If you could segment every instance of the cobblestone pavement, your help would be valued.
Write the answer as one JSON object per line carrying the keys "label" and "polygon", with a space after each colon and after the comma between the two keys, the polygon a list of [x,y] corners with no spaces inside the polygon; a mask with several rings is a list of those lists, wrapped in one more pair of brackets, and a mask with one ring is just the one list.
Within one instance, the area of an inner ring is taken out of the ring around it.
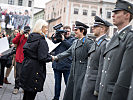
{"label": "cobblestone pavement", "polygon": [[[42,92],[38,92],[36,97],[35,100],[52,100],[52,99],[54,95],[54,76],[53,71],[51,65],[51,63],[48,63],[47,66],[47,74],[46,79],[44,85],[44,90]],[[4,83],[3,88],[0,89],[0,100],[22,100],[23,96],[23,91],[24,90],[20,89],[18,94],[17,95],[13,94],[12,93],[14,86],[15,82],[14,84],[14,70],[12,70],[12,72],[10,74],[9,79],[8,77],[9,82],[13,83],[8,85],[6,83],[5,85]],[[62,98],[65,88],[64,79],[62,82],[62,88],[61,93],[60,100],[62,100]]]}

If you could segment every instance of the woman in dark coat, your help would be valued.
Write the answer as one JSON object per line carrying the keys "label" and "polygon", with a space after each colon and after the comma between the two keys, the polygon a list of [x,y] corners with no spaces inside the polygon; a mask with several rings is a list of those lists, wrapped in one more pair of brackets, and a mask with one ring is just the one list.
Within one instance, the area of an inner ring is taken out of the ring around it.
{"label": "woman in dark coat", "polygon": [[49,60],[50,56],[49,57],[48,52],[49,50],[48,45],[45,39],[45,35],[47,30],[47,23],[43,20],[39,19],[36,23],[33,29],[33,31],[29,36],[26,43],[23,48],[24,50],[24,60],[22,66],[21,74],[20,79],[20,85],[24,91],[24,93],[23,100],[34,100],[37,93],[37,92],[41,92],[43,89],[43,87],[46,75],[46,62]]}
{"label": "woman in dark coat", "polygon": [[72,65],[70,70],[70,74],[68,80],[66,88],[64,95],[63,100],[80,100],[81,89],[83,82],[87,66],[88,56],[88,52],[90,49],[93,42],[91,39],[89,39],[86,37],[87,31],[88,26],[87,26],[84,24],[80,22],[76,21],[75,33],[75,37],[79,38],[78,39],[74,41],[71,47],[66,51],[62,53],[57,55],[58,56],[53,57],[53,59],[58,60],[56,59],[60,60],[71,55],[72,57]]}

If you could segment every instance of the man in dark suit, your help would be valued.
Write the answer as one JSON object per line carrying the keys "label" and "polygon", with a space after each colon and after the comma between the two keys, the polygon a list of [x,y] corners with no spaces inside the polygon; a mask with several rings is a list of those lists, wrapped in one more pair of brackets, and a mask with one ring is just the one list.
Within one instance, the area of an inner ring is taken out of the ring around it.
{"label": "man in dark suit", "polygon": [[99,74],[98,76],[98,71],[101,71],[99,67],[99,63],[103,62],[103,59],[100,59],[100,55],[102,54],[102,46],[104,46],[108,40],[107,39],[107,35],[106,35],[109,29],[109,26],[112,26],[112,24],[97,16],[96,15],[95,20],[92,30],[93,28],[93,32],[96,37],[97,37],[96,40],[92,46],[88,53],[88,58],[89,56],[87,68],[84,80],[82,87],[81,96],[80,100],[97,100],[97,98],[99,90],[99,84],[100,82],[99,83],[100,77],[101,75]]}
{"label": "man in dark suit", "polygon": [[[65,84],[67,84],[68,77],[70,72],[71,63],[72,61],[72,57],[70,57],[72,56],[68,57],[62,60],[63,61],[57,61],[59,62],[54,61],[52,64],[52,67],[54,71],[55,84],[54,91],[55,91],[54,94],[54,98],[51,100],[59,100],[61,89],[62,73],[64,78]],[[62,35],[61,43],[56,47],[58,48],[54,48],[56,49],[52,51],[53,55],[56,55],[65,51],[70,47],[75,39],[75,38],[71,36],[71,30],[70,26],[64,26],[63,29],[64,30],[68,31]],[[53,37],[52,36],[52,40],[54,43],[58,43],[58,39],[57,39]]]}
{"label": "man in dark suit", "polygon": [[104,60],[102,74],[100,86],[100,88],[98,100],[127,100],[130,84],[132,74],[133,62],[132,57],[133,59],[133,35],[132,26],[130,25],[129,24],[132,19],[133,9],[133,4],[123,0],[118,0],[116,3],[116,5],[113,11],[115,13],[112,15],[113,19],[113,23],[118,29],[116,33],[114,35],[109,43],[108,43],[106,48],[103,54]]}

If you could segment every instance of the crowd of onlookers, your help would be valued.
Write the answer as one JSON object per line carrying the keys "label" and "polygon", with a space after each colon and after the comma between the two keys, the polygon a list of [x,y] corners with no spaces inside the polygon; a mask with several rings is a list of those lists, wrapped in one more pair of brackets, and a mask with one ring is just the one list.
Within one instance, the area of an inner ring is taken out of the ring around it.
{"label": "crowd of onlookers", "polygon": [[30,23],[30,16],[28,10],[24,10],[26,11],[24,13],[20,12],[19,13],[14,11],[15,12],[10,12],[6,9],[1,9],[1,6],[0,8],[0,21],[1,27],[7,29],[5,28],[12,29],[22,29],[25,27],[23,26],[28,26]]}

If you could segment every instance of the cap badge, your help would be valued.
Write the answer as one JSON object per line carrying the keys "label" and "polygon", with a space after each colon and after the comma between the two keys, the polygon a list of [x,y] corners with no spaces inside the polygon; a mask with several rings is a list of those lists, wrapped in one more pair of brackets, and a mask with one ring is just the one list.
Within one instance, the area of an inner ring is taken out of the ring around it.
{"label": "cap badge", "polygon": [[131,6],[128,6],[128,9],[131,9]]}

